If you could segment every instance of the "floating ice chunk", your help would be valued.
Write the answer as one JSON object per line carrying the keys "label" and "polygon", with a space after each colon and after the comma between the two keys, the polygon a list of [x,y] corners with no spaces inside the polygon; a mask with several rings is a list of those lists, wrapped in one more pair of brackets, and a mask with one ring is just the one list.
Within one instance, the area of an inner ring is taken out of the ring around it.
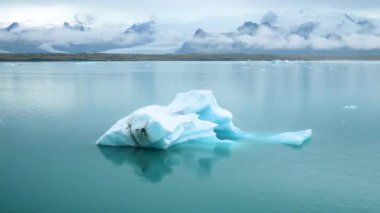
{"label": "floating ice chunk", "polygon": [[344,110],[345,109],[353,110],[358,109],[358,106],[354,105],[348,105],[344,106]]}
{"label": "floating ice chunk", "polygon": [[12,67],[19,66],[19,64],[13,63],[4,63],[3,66],[8,66]]}
{"label": "floating ice chunk", "polygon": [[272,63],[272,65],[274,65],[287,64],[291,62],[288,60],[273,60]]}
{"label": "floating ice chunk", "polygon": [[301,145],[306,141],[310,139],[312,134],[312,130],[310,129],[308,129],[306,130],[294,132],[288,132],[282,133],[268,137],[268,141],[269,140],[280,143],[292,145],[297,145],[297,146]]}
{"label": "floating ice chunk", "polygon": [[211,91],[194,90],[184,93],[178,94],[172,103],[167,106],[161,106],[155,105],[144,107],[121,119],[104,134],[96,143],[100,145],[146,147],[150,148],[165,149],[173,145],[193,140],[206,141],[214,141],[231,140],[250,137],[250,135],[241,131],[232,124],[232,114],[218,105]]}
{"label": "floating ice chunk", "polygon": [[98,63],[95,61],[80,61],[82,62],[77,62],[78,65],[90,65]]}
{"label": "floating ice chunk", "polygon": [[[98,139],[97,144],[99,145],[144,147],[149,148],[166,149],[173,145],[191,141],[202,143],[206,141],[211,142],[218,142],[242,139],[256,139],[250,134],[246,133],[235,127],[232,121],[233,115],[227,110],[222,108],[217,104],[216,100],[211,91],[203,90],[193,90],[188,92],[178,94],[171,104],[167,106],[151,105],[139,109],[115,123],[107,132]],[[288,144],[300,145],[311,136],[311,130],[283,133],[278,135],[270,136],[269,139],[283,143]]]}

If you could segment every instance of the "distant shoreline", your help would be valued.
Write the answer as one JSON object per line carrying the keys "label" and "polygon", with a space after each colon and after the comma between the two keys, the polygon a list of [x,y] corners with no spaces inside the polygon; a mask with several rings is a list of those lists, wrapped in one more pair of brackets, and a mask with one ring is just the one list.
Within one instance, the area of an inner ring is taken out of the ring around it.
{"label": "distant shoreline", "polygon": [[0,62],[33,62],[64,61],[250,61],[262,61],[283,60],[296,61],[294,60],[315,61],[331,61],[346,60],[350,61],[354,60],[361,61],[380,61],[380,55],[346,56],[333,56],[311,55],[271,55],[249,54],[150,54],[111,54],[99,53],[89,54],[85,53],[75,54],[12,54],[2,53],[0,56]]}

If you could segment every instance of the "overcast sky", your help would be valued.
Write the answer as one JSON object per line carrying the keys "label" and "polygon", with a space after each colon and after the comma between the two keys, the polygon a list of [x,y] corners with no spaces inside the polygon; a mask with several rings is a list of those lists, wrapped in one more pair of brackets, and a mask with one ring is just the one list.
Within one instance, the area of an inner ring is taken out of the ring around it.
{"label": "overcast sky", "polygon": [[83,16],[93,16],[97,21],[117,23],[122,22],[130,23],[154,19],[162,23],[173,23],[200,22],[212,19],[222,18],[226,19],[240,21],[247,17],[260,16],[268,10],[279,11],[294,11],[311,8],[316,11],[338,11],[357,14],[375,18],[380,17],[380,0],[320,0],[316,1],[302,0],[260,0],[164,0],[139,0],[135,1],[127,0],[99,0],[95,1],[85,0],[11,0],[0,0],[0,23],[4,24],[10,22],[15,21],[35,23],[60,23],[65,20],[69,20],[73,18],[75,14],[79,14]]}
{"label": "overcast sky", "polygon": [[[24,44],[26,40],[39,45],[35,48],[49,51],[54,47],[72,44],[85,44],[89,45],[104,44],[120,47],[132,46],[140,51],[149,49],[168,50],[177,50],[185,42],[191,40],[196,29],[201,28],[211,35],[201,41],[196,40],[192,42],[208,45],[232,47],[236,44],[245,44],[244,48],[285,49],[309,48],[322,49],[329,49],[346,47],[354,49],[379,49],[380,39],[380,0],[243,0],[91,0],[0,0],[0,28],[4,28],[13,22],[19,22],[21,26],[18,30],[9,33],[0,29],[0,41],[3,45],[1,51],[5,52],[10,48]],[[246,21],[260,23],[262,18],[268,11],[275,12],[274,28],[261,27],[257,32],[250,35],[243,34],[239,36],[229,37],[222,33],[233,32]],[[155,20],[153,28],[155,33],[145,41],[146,36],[138,34],[125,38],[123,32],[133,24],[145,22]],[[61,26],[67,20],[72,26],[76,26],[78,19],[89,31],[80,32],[68,30]],[[326,35],[337,34],[334,39],[326,39]],[[359,22],[368,23],[364,26],[359,26]],[[348,14],[352,18],[347,18],[344,13]],[[302,35],[309,32],[307,37]]]}

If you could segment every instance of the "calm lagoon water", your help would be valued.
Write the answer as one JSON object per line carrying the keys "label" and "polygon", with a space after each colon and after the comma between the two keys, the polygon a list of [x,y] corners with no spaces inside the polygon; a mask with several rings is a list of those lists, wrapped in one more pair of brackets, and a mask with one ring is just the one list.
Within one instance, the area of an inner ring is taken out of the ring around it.
{"label": "calm lagoon water", "polygon": [[[46,62],[40,63],[0,63],[0,212],[166,212],[346,212],[380,212],[380,62],[295,62],[283,63],[261,62],[104,62],[85,64],[73,62]],[[300,130],[308,128],[313,128],[313,139],[299,148],[276,144],[268,144],[261,141],[242,141],[231,145],[195,144],[181,145],[165,151],[157,151],[127,148],[96,147],[95,142],[115,121],[142,106],[153,104],[168,104],[178,92],[192,89],[212,89],[221,106],[233,111],[235,124],[244,130],[258,134]]]}

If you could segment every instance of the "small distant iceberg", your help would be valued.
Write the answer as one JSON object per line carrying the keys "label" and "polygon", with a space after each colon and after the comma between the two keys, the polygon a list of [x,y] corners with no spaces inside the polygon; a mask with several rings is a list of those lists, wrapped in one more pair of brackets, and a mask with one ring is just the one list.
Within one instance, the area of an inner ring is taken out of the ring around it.
{"label": "small distant iceberg", "polygon": [[273,60],[272,63],[272,65],[274,65],[287,64],[291,62],[288,60]]}
{"label": "small distant iceberg", "polygon": [[82,62],[77,62],[78,65],[92,65],[98,63],[95,61],[80,61]]}
{"label": "small distant iceberg", "polygon": [[[214,142],[231,142],[235,140],[246,139],[256,139],[253,135],[242,131],[233,124],[232,120],[233,116],[231,112],[219,106],[212,92],[207,90],[192,90],[187,92],[178,94],[171,104],[166,106],[154,105],[144,107],[137,110],[118,121],[103,135],[97,141],[97,145],[120,146],[127,146],[162,149],[166,149],[174,145],[192,141],[197,143]],[[303,130],[305,131],[283,133],[269,137],[272,140],[287,144],[300,145],[311,137],[311,130]]]}
{"label": "small distant iceberg", "polygon": [[353,110],[358,109],[358,106],[354,105],[347,105],[343,107],[344,109]]}
{"label": "small distant iceberg", "polygon": [[284,144],[300,146],[301,145],[306,141],[310,139],[312,134],[312,130],[310,129],[306,129],[308,130],[304,130],[295,132],[286,132],[271,136],[268,137],[267,140],[275,142]]}
{"label": "small distant iceberg", "polygon": [[20,64],[12,63],[4,63],[3,66],[7,66],[11,67],[20,66]]}

